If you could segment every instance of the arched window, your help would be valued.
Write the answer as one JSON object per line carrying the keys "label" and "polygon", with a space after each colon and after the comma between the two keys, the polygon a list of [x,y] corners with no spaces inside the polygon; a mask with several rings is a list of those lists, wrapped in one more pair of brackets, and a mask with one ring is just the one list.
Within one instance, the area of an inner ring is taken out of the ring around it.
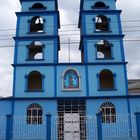
{"label": "arched window", "polygon": [[42,107],[38,104],[34,103],[35,104],[30,104],[32,105],[28,106],[27,111],[27,124],[42,124],[42,119],[43,111]]}
{"label": "arched window", "polygon": [[104,103],[100,106],[100,110],[102,117],[102,123],[115,123],[116,121],[116,109],[114,105],[115,104],[113,104],[110,102],[106,102]]}
{"label": "arched window", "polygon": [[28,91],[31,92],[35,92],[33,91],[37,92],[42,91],[42,78],[43,78],[40,72],[36,71],[33,71],[29,73],[28,78]]}
{"label": "arched window", "polygon": [[106,40],[99,40],[101,41],[97,42],[96,46],[97,44],[97,58],[99,59],[103,58],[104,59],[108,59],[112,58],[111,49],[111,44]]}
{"label": "arched window", "polygon": [[42,43],[38,41],[35,41],[31,43],[28,47],[28,52],[29,50],[28,55],[28,59],[30,60],[34,60],[43,59],[43,44]]}
{"label": "arched window", "polygon": [[109,90],[114,89],[114,77],[113,73],[109,70],[105,69],[106,70],[102,70],[99,75],[99,79],[100,89],[105,90]]}
{"label": "arched window", "polygon": [[71,69],[67,70],[64,74],[63,81],[63,88],[66,89],[79,89],[80,87],[79,82],[79,78],[78,74],[75,70]]}
{"label": "arched window", "polygon": [[32,18],[30,22],[30,32],[43,32],[43,26],[44,22],[42,17],[36,16]]}
{"label": "arched window", "polygon": [[106,8],[106,4],[103,2],[97,2],[94,4],[95,5],[91,7],[94,8],[100,8],[98,9],[102,8]]}
{"label": "arched window", "polygon": [[36,10],[47,8],[41,3],[36,3],[34,4],[33,4],[31,9],[38,9]]}
{"label": "arched window", "polygon": [[108,18],[106,16],[102,15],[98,15],[95,19],[95,31],[100,31],[104,32],[109,31],[109,25]]}

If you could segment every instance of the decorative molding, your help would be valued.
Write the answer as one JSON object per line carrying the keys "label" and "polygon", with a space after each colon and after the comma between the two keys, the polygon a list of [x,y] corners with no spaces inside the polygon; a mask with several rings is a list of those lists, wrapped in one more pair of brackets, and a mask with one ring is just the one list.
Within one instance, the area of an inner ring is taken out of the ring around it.
{"label": "decorative molding", "polygon": [[28,66],[26,67],[39,66],[70,66],[68,65],[73,66],[85,66],[89,65],[89,66],[104,65],[125,65],[128,63],[126,62],[96,62],[94,63],[29,63],[31,64],[24,63],[16,64],[12,64],[13,67],[21,67]]}
{"label": "decorative molding", "polygon": [[7,101],[23,100],[53,100],[68,99],[107,99],[105,98],[110,99],[133,99],[135,98],[140,99],[140,94],[138,95],[126,95],[128,96],[124,95],[116,95],[116,94],[112,96],[104,96],[106,95],[102,96],[80,96],[80,93],[79,96],[71,97],[6,97],[0,98],[0,101],[6,100]]}

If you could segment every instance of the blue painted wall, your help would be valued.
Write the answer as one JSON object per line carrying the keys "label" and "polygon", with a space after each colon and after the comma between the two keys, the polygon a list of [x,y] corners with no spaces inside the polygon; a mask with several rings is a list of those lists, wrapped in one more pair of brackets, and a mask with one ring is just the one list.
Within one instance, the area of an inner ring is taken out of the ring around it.
{"label": "blue painted wall", "polygon": [[[92,65],[87,67],[88,69],[89,76],[87,80],[86,75],[85,66],[79,65],[81,66],[72,66],[66,65],[62,66],[62,65],[56,67],[57,71],[54,70],[54,66],[31,66],[17,67],[16,70],[16,81],[18,81],[18,84],[17,82],[15,87],[16,91],[16,96],[21,97],[56,97],[54,96],[63,97],[74,97],[93,96],[111,96],[126,95],[126,91],[127,89],[123,86],[121,85],[125,85],[125,82],[124,67],[121,66],[123,65],[115,65],[111,64],[113,65]],[[25,77],[26,75],[35,70],[36,70],[45,75],[44,81],[43,86],[44,84],[44,91],[41,93],[38,92],[32,93],[25,91],[27,87],[26,86]],[[66,70],[70,68],[76,70],[77,70],[78,73],[80,78],[80,89],[76,90],[68,91],[63,89],[63,77]],[[107,69],[113,71],[111,72],[117,76],[114,77],[115,85],[115,89],[113,90],[107,90],[105,91],[99,90],[99,80],[98,76],[101,71],[105,69]],[[56,81],[53,79],[57,79],[56,86],[54,83]],[[87,93],[87,88],[89,88],[89,93]],[[55,73],[57,76],[57,78],[56,77],[54,78]],[[58,93],[54,93],[55,90]],[[90,84],[86,85],[88,81],[88,83]]]}
{"label": "blue painted wall", "polygon": [[42,4],[46,7],[46,11],[54,11],[56,7],[55,6],[55,0],[49,1],[51,0],[47,1],[48,0],[44,1],[41,1],[40,0],[31,2],[30,1],[24,2],[22,4],[22,11],[21,9],[22,12],[26,11],[30,11],[28,10],[33,11],[29,9],[36,3],[40,3]]}
{"label": "blue painted wall", "polygon": [[[54,67],[42,66],[41,67],[37,66],[31,66],[33,67],[28,66],[30,67],[17,67],[16,70],[16,81],[17,81],[15,85],[15,96],[18,97],[50,97],[54,96]],[[26,80],[25,76],[29,74],[31,72],[35,70],[35,71],[39,71],[40,73],[45,75],[43,84],[44,88],[44,91],[40,92],[28,92],[27,89]]]}
{"label": "blue painted wall", "polygon": [[12,102],[10,101],[5,101],[7,100],[4,101],[0,100],[0,109],[1,107],[0,112],[0,116],[5,116],[5,115],[13,113],[12,112]]}
{"label": "blue painted wall", "polygon": [[[57,35],[58,33],[58,14],[57,12],[51,13],[53,12],[40,12],[42,13],[36,12],[38,13],[34,12],[27,12],[27,14],[25,13],[17,13],[18,18],[20,18],[19,22],[19,26],[17,30],[18,30],[17,33],[20,36],[33,36],[46,35],[50,36],[48,35]],[[44,22],[44,26],[42,27],[44,27],[43,32],[39,33],[30,33],[30,20],[35,16],[39,16],[45,20]]]}
{"label": "blue painted wall", "polygon": [[130,99],[130,111],[133,113],[140,112],[140,102],[139,98],[132,98],[134,99]]}
{"label": "blue painted wall", "polygon": [[[50,114],[55,115],[57,114],[57,102],[53,100],[44,100],[46,101],[39,100],[35,100],[37,101],[30,99],[32,100],[27,101],[23,100],[24,101],[16,101],[15,104],[15,109],[14,114],[19,115],[17,116],[22,116],[26,118],[26,115],[27,111],[26,113],[28,106],[29,106],[34,103],[36,103],[40,105],[43,109],[43,121],[45,118],[46,114]],[[22,107],[21,105],[22,103]]]}
{"label": "blue painted wall", "polygon": [[[58,44],[58,40],[55,38],[50,39],[46,38],[42,39],[38,38],[40,39],[35,39],[21,40],[17,41],[18,43],[16,47],[17,51],[18,49],[16,59],[17,60],[17,64],[28,63],[28,64],[33,63],[54,63],[58,61],[58,58],[54,55],[57,55],[58,51],[57,52]],[[36,60],[35,61],[33,60],[29,60],[28,58],[29,50],[27,46],[31,44],[34,41],[38,41],[43,44],[43,48],[42,46],[43,52],[43,56],[44,56],[43,60],[38,60],[40,61]]]}
{"label": "blue painted wall", "polygon": [[[114,104],[116,108],[116,113],[118,114],[122,114],[122,111],[125,115],[126,114],[128,113],[127,106],[127,100],[125,99],[117,99],[107,98],[107,97],[103,99],[95,99],[93,100],[87,99],[87,106],[86,113],[90,116],[94,115],[93,116],[100,112],[100,107],[103,103],[108,102],[110,102]],[[122,107],[123,105],[123,109]]]}
{"label": "blue painted wall", "polygon": [[[103,63],[108,62],[123,62],[124,60],[124,53],[122,53],[122,47],[124,46],[120,45],[121,41],[120,39],[116,38],[112,38],[104,36],[101,37],[97,37],[95,40],[95,36],[93,39],[92,37],[83,39],[83,41],[84,47],[83,45],[85,52],[85,56],[87,56],[86,61],[90,63],[94,62],[98,63],[102,62],[100,63],[105,62]],[[111,49],[111,55],[112,55],[111,59],[98,59],[97,56],[97,48],[96,44],[101,40],[105,40],[110,41],[108,42],[112,44]]]}
{"label": "blue painted wall", "polygon": [[[91,0],[83,0],[83,10],[94,10],[90,7],[92,6],[97,2],[99,2],[99,0],[93,0],[95,1]],[[107,0],[109,1],[100,0],[100,2],[105,2],[106,6],[109,6],[109,9],[107,10],[115,10],[116,9],[115,0]]]}
{"label": "blue painted wall", "polygon": [[[81,14],[81,20],[80,22],[82,23],[80,23],[83,28],[82,29],[82,35],[101,35],[99,34],[104,35],[104,34],[106,35],[110,34],[111,35],[115,34],[119,34],[120,29],[119,31],[118,14],[119,16],[120,12],[108,12],[110,11],[106,12],[105,10],[101,11],[97,11],[97,9],[95,13],[95,11],[84,12],[84,10]],[[105,32],[97,32],[95,29],[95,17],[99,15],[103,15],[106,16],[109,20],[109,31]]]}
{"label": "blue painted wall", "polygon": [[[115,65],[101,65],[99,66],[89,66],[88,71],[90,73],[89,76],[89,95],[92,96],[111,96],[126,95],[126,90],[124,86],[121,85],[125,85],[125,79],[124,70],[122,66],[120,65],[121,66]],[[112,71],[112,72],[116,74],[116,77],[114,77],[115,85],[115,90],[111,90],[103,91],[99,90],[99,85],[98,81],[99,83],[98,75],[103,69],[107,69]]]}

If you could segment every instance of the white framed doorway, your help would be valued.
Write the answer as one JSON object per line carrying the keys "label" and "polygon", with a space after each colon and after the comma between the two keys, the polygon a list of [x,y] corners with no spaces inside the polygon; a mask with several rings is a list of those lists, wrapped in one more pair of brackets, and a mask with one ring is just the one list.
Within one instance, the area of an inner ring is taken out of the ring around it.
{"label": "white framed doorway", "polygon": [[85,110],[86,107],[85,100],[60,100],[57,102],[58,118],[58,140],[86,140],[86,127]]}
{"label": "white framed doorway", "polygon": [[80,140],[80,117],[79,113],[65,113],[64,116],[64,140]]}

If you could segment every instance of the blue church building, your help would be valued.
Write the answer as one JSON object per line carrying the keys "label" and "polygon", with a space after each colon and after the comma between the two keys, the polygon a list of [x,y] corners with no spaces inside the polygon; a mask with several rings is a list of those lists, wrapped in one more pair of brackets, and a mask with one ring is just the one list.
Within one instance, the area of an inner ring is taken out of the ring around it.
{"label": "blue church building", "polygon": [[80,8],[78,28],[80,29],[80,40],[79,49],[81,52],[81,62],[77,63],[60,63],[58,59],[58,54],[61,48],[58,31],[60,27],[60,20],[57,0],[20,0],[21,6],[21,12],[17,12],[17,23],[16,34],[14,38],[15,44],[14,62],[12,65],[14,69],[13,88],[13,95],[10,97],[0,98],[0,140],[140,140],[140,95],[130,95],[128,91],[128,83],[126,65],[123,42],[123,36],[120,17],[121,11],[116,9],[116,0],[81,0],[80,4]]}

